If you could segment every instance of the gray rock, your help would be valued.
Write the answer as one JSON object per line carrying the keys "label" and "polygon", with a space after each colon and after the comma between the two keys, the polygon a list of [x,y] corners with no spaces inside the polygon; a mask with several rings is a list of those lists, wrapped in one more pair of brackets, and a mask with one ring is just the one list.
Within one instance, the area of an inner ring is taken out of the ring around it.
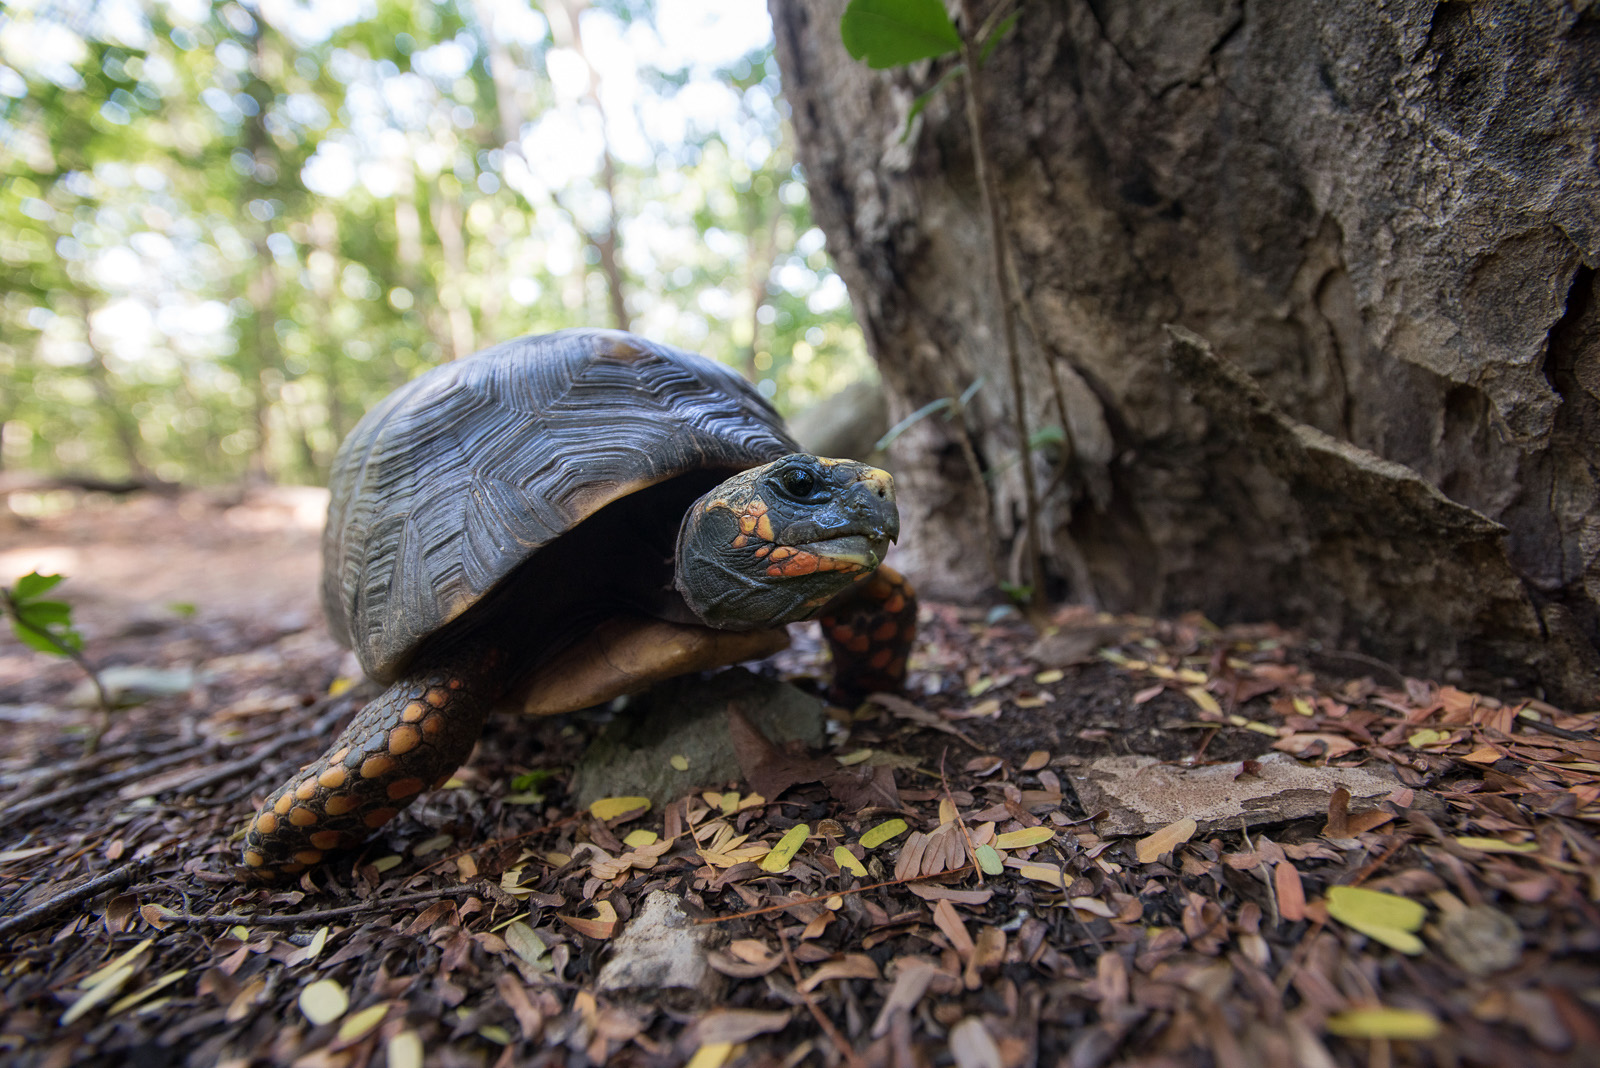
{"label": "gray rock", "polygon": [[1194,819],[1202,832],[1279,822],[1325,814],[1333,791],[1343,786],[1355,800],[1383,797],[1402,785],[1385,764],[1346,768],[1304,765],[1287,754],[1275,752],[1259,757],[1257,774],[1242,775],[1240,762],[1193,768],[1164,764],[1149,756],[1103,757],[1068,770],[1072,784],[1086,812],[1109,811],[1109,815],[1094,825],[1101,835],[1143,835],[1186,817]]}
{"label": "gray rock", "polygon": [[706,954],[715,935],[715,927],[696,925],[682,908],[681,899],[665,891],[657,890],[648,895],[642,907],[615,942],[612,956],[602,969],[596,981],[601,992],[689,990],[707,996],[714,994],[721,984],[720,976],[710,968]]}
{"label": "gray rock", "polygon": [[[726,723],[726,709],[734,703],[757,729],[779,745],[794,739],[814,748],[824,742],[825,704],[793,686],[734,667],[705,679],[697,676],[670,680],[634,701],[620,717],[605,728],[575,768],[573,788],[579,806],[609,796],[645,796],[658,808],[701,787],[718,787],[742,777]],[[683,757],[684,768],[673,767],[673,757]]]}

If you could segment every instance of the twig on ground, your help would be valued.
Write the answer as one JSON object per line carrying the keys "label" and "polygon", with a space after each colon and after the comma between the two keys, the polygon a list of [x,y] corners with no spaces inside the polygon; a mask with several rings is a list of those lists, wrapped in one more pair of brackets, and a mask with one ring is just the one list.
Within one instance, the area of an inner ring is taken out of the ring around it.
{"label": "twig on ground", "polygon": [[107,891],[125,886],[154,859],[147,857],[63,891],[15,916],[0,922],[0,935],[27,928],[62,911]]}
{"label": "twig on ground", "polygon": [[785,934],[780,928],[777,933],[789,972],[795,987],[796,992],[820,1027],[852,1068],[860,1068],[862,1063],[851,1044],[816,1004],[815,999],[807,992],[800,988],[803,980]]}
{"label": "twig on ground", "polygon": [[481,892],[482,886],[476,882],[453,887],[448,887],[346,906],[295,914],[194,914],[185,912],[167,911],[162,914],[162,920],[196,925],[293,926],[401,907],[447,897]]}

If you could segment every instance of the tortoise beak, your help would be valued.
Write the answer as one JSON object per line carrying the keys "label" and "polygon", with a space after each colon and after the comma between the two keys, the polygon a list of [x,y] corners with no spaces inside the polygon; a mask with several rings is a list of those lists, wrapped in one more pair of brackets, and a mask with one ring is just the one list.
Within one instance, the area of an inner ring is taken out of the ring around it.
{"label": "tortoise beak", "polygon": [[846,489],[846,506],[851,515],[865,524],[867,536],[875,541],[897,541],[900,530],[900,524],[893,483],[893,476],[886,471],[876,468],[866,468],[859,478]]}

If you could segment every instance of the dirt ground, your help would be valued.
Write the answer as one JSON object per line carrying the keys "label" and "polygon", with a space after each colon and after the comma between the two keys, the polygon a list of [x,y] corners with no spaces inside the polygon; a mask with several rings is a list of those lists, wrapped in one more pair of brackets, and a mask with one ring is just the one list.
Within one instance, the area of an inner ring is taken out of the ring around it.
{"label": "dirt ground", "polygon": [[[599,726],[585,715],[537,723],[497,716],[457,779],[384,827],[362,851],[266,889],[236,881],[237,832],[269,790],[317,753],[370,690],[345,688],[354,664],[327,636],[316,609],[319,492],[275,489],[233,501],[197,496],[83,500],[55,514],[0,527],[0,583],[33,569],[61,572],[94,665],[149,694],[113,715],[93,756],[83,742],[97,721],[76,666],[0,643],[0,1064],[563,1065],[1110,1065],[1593,1065],[1600,1042],[1600,747],[1595,709],[1558,709],[1516,692],[1470,692],[1353,659],[1330,661],[1269,626],[1216,628],[1201,620],[1112,619],[1065,607],[1045,626],[945,605],[925,605],[908,693],[834,714],[826,747],[811,754],[741,748],[743,774],[647,812],[578,809],[566,796],[571,767]],[[813,631],[800,631],[794,648],[759,668],[813,690],[826,669]],[[1288,775],[1245,815],[1213,820],[1202,806]],[[1381,773],[1388,786],[1363,796],[1313,786],[1312,774]],[[1214,783],[1164,811],[1153,780]],[[1115,782],[1116,758],[1157,757]]]}

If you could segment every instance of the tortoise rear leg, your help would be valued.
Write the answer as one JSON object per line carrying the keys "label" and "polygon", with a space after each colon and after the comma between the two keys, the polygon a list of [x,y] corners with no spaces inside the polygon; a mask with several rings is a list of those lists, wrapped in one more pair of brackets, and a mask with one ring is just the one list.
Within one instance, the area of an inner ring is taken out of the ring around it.
{"label": "tortoise rear leg", "polygon": [[905,576],[890,568],[880,566],[871,577],[832,600],[818,617],[832,653],[834,678],[828,697],[841,704],[852,705],[873,692],[899,692],[906,678],[907,662],[916,631],[917,603],[915,591]]}
{"label": "tortoise rear leg", "polygon": [[479,736],[498,689],[488,681],[495,654],[481,654],[406,676],[360,709],[329,749],[270,795],[249,826],[242,853],[243,865],[258,875],[298,874],[334,851],[356,846],[426,790],[438,787],[468,757]]}

